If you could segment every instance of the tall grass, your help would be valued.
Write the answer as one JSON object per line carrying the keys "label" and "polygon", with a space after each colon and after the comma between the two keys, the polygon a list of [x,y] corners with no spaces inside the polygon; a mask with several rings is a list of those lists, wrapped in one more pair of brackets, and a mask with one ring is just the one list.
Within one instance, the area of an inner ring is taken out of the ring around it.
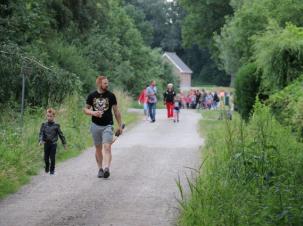
{"label": "tall grass", "polygon": [[[242,225],[303,225],[303,167],[303,144],[297,142],[289,129],[281,126],[271,115],[268,108],[256,103],[255,112],[248,125],[237,118],[231,122],[227,121],[216,122],[212,120],[202,122],[208,124],[207,141],[203,154],[205,160],[201,170],[200,175],[195,182],[189,182],[193,188],[190,200],[183,200],[183,210],[180,220],[180,225]],[[213,128],[209,123],[214,124]]]}
{"label": "tall grass", "polygon": [[[24,124],[22,130],[19,126],[19,115],[15,112],[9,109],[2,112],[0,119],[0,192],[0,198],[17,190],[22,185],[29,181],[31,176],[37,174],[42,167],[43,163],[43,146],[38,146],[38,136],[40,128],[42,122],[46,121],[45,114],[45,109],[39,108],[27,108],[24,117]],[[58,141],[57,158],[60,161],[79,155],[85,148],[93,145],[90,133],[89,132],[90,118],[83,113],[83,108],[86,101],[77,95],[73,95],[66,98],[63,104],[51,106],[57,110],[55,121],[59,123],[67,141],[68,150],[64,150],[60,141]],[[127,113],[127,109],[131,101],[124,92],[116,91],[118,101],[118,105],[122,112],[123,120],[127,124],[136,120],[138,116]]]}

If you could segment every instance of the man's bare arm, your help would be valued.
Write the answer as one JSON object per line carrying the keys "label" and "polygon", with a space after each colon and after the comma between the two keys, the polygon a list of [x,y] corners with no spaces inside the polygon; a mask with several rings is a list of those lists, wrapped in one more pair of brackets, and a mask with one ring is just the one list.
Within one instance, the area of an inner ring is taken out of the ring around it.
{"label": "man's bare arm", "polygon": [[92,106],[88,105],[86,105],[84,109],[83,109],[85,114],[90,116],[101,117],[101,112],[99,111],[94,111],[92,110]]}
{"label": "man's bare arm", "polygon": [[122,131],[122,125],[121,114],[119,110],[117,105],[113,105],[113,109],[115,117],[118,123],[119,129],[121,129],[121,133]]}

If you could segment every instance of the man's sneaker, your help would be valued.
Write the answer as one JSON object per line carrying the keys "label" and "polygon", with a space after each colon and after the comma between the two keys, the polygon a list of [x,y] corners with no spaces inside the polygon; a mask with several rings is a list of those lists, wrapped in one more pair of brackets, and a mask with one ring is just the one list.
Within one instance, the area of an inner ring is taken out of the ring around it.
{"label": "man's sneaker", "polygon": [[108,178],[110,175],[109,167],[108,169],[107,166],[104,170],[104,178]]}
{"label": "man's sneaker", "polygon": [[54,175],[56,173],[54,171],[50,171],[50,175]]}
{"label": "man's sneaker", "polygon": [[100,168],[98,172],[97,178],[98,177],[99,178],[103,178],[104,176],[104,172],[102,168]]}
{"label": "man's sneaker", "polygon": [[45,173],[49,173],[49,168],[45,167]]}

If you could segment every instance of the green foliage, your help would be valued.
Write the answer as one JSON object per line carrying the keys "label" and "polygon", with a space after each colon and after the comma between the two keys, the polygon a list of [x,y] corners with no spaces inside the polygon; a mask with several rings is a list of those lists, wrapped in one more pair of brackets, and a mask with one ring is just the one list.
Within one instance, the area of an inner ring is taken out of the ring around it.
{"label": "green foliage", "polygon": [[286,126],[290,126],[297,135],[302,139],[303,137],[303,129],[302,110],[303,88],[302,90],[303,80],[302,74],[299,79],[298,79],[290,85],[286,87],[282,90],[272,95],[265,103],[270,107],[272,112],[279,122]]}
{"label": "green foliage", "polygon": [[[159,81],[159,86],[168,81],[175,82],[170,68],[162,64],[160,51],[154,51],[145,45],[143,37],[147,40],[151,27],[147,28],[149,23],[144,21],[144,14],[136,13],[132,7],[123,7],[118,1],[104,0],[106,1],[92,0],[86,1],[82,0],[72,1],[55,0],[47,1],[28,0],[24,1],[15,0],[1,3],[0,7],[1,19],[3,19],[0,28],[7,36],[0,38],[0,50],[10,54],[1,53],[1,71],[0,98],[2,103],[20,100],[21,90],[21,68],[26,67],[26,100],[28,105],[46,105],[50,102],[61,102],[65,96],[74,91],[87,93],[95,87],[95,79],[100,73],[108,76],[113,86],[126,90],[133,95],[137,95],[145,85],[147,81],[154,79]],[[41,67],[31,61],[24,62],[24,57],[29,57],[49,68]],[[140,31],[148,32],[141,35]]]}
{"label": "green foliage", "polygon": [[[217,69],[217,58],[211,56],[217,56],[216,50],[213,39],[214,34],[220,33],[220,30],[226,21],[227,16],[232,14],[233,10],[229,3],[231,0],[215,0],[207,1],[209,0],[197,1],[181,0],[180,3],[186,12],[186,15],[182,23],[182,44],[187,47],[185,55],[189,54],[189,59],[186,59],[195,70],[197,61],[200,66],[194,71],[193,78],[202,82],[209,82],[218,85],[226,85],[230,83],[230,77],[227,73],[231,74],[229,70],[224,72]],[[197,51],[197,47],[192,45],[198,45],[201,49],[199,52],[199,58],[195,55]],[[219,69],[225,68],[223,66]]]}
{"label": "green foliage", "polygon": [[222,27],[220,35],[214,35],[215,44],[215,48],[217,48],[217,52],[216,57],[219,63],[220,67],[224,69],[229,75],[235,76],[240,67],[245,64],[249,63],[252,52],[252,42],[250,39],[251,36],[255,34],[259,31],[265,29],[266,19],[266,9],[261,5],[250,3],[242,5],[241,9],[235,12],[234,17],[231,17],[223,27]]}
{"label": "green foliage", "polygon": [[[216,125],[208,128],[209,133],[206,146],[203,153],[204,159],[200,175],[195,183],[189,182],[192,194],[190,199],[182,202],[183,213],[180,219],[180,225],[280,225],[302,225],[302,204],[303,198],[302,165],[303,161],[302,144],[297,142],[288,129],[281,126],[272,116],[269,109],[257,102],[253,115],[249,124],[245,124],[240,120],[221,122],[221,126]],[[212,121],[204,121],[203,126],[214,122]]]}
{"label": "green foliage", "polygon": [[193,44],[198,44],[202,47],[209,47],[209,44],[214,32],[219,32],[221,27],[225,24],[225,16],[233,14],[233,10],[229,3],[230,0],[204,0],[200,1],[180,0],[181,4],[186,10],[187,14],[183,23],[182,30],[182,34],[185,45],[189,47]]}
{"label": "green foliage", "polygon": [[135,7],[135,6],[131,4],[127,4],[125,7],[125,10],[128,15],[133,19],[133,21],[137,28],[139,30],[146,45],[151,45],[153,38],[153,28],[151,23],[150,22],[146,20],[146,17],[144,11],[138,7]]}
{"label": "green foliage", "polygon": [[75,92],[80,92],[81,88],[81,83],[76,75],[58,67],[52,67],[48,69],[41,67],[41,63],[37,64],[35,59],[21,55],[20,48],[15,45],[4,45],[0,47],[0,67],[0,72],[2,76],[0,78],[0,96],[1,104],[4,104],[21,99],[22,81],[23,73],[26,79],[25,83],[26,91],[25,89],[26,100],[29,105],[41,105],[45,106],[50,102],[61,102],[65,96]]}
{"label": "green foliage", "polygon": [[49,13],[46,12],[47,8],[46,4],[43,3],[47,2],[43,0],[41,4],[36,1],[10,0],[12,1],[1,1],[0,6],[0,16],[1,20],[0,31],[1,34],[7,34],[0,36],[0,42],[12,41],[19,44],[23,44],[32,42],[34,40],[39,40],[46,37],[51,34],[51,30],[50,26],[53,21]]}
{"label": "green foliage", "polygon": [[303,70],[303,29],[290,24],[289,24],[283,29],[279,27],[275,22],[267,28],[267,31],[254,38],[255,42],[254,48],[255,50],[254,57],[256,61],[257,67],[263,71],[262,83],[264,87],[272,92],[279,90],[289,84],[301,74]]}
{"label": "green foliage", "polygon": [[50,42],[46,44],[45,49],[48,54],[48,61],[54,64],[60,68],[73,74],[78,76],[83,85],[83,90],[85,93],[89,91],[95,87],[95,79],[98,74],[97,70],[95,70],[91,62],[81,53],[81,49],[77,48],[75,45],[71,45],[66,42],[59,39]]}
{"label": "green foliage", "polygon": [[247,120],[249,119],[254,104],[256,100],[257,95],[259,91],[260,81],[260,74],[257,70],[256,64],[252,63],[251,63],[241,67],[237,74],[236,79],[235,87],[236,91],[236,104],[239,112],[244,119]]}
{"label": "green foliage", "polygon": [[[238,1],[240,2],[233,1],[232,3],[236,10],[233,17],[231,17],[223,27],[220,34],[215,36],[215,42],[216,52],[213,54],[219,63],[220,67],[233,76],[234,76],[242,65],[250,62],[254,54],[254,48],[253,50],[254,41],[252,37],[257,34],[263,34],[272,20],[276,21],[279,26],[285,27],[288,21],[298,26],[302,26],[303,23],[301,15],[303,4],[300,0],[254,0],[252,1]],[[271,46],[269,45],[262,50],[265,51]],[[275,36],[272,40],[276,40]]]}

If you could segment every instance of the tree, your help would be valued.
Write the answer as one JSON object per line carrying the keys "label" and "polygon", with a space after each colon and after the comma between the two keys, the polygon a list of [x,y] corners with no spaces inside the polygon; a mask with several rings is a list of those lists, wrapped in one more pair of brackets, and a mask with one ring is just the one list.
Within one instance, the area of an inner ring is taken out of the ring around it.
{"label": "tree", "polygon": [[233,14],[233,10],[229,3],[230,3],[230,0],[204,0],[200,1],[180,0],[181,5],[183,6],[187,14],[184,21],[182,28],[182,33],[184,45],[189,47],[193,44],[197,44],[201,47],[205,47],[209,48],[214,33],[220,33],[220,28],[224,25],[225,21],[225,17]]}
{"label": "tree", "polygon": [[291,21],[294,25],[303,25],[302,17],[300,16],[303,9],[303,3],[299,0],[255,0],[251,1],[239,1],[239,4],[234,16],[230,18],[221,30],[220,34],[215,35],[215,46],[217,54],[215,54],[219,65],[229,74],[232,76],[232,82],[235,75],[241,66],[250,62],[253,54],[253,42],[252,37],[257,34],[264,32],[270,21],[275,20],[281,27],[285,27],[287,21]]}
{"label": "tree", "polygon": [[302,41],[303,37],[303,28],[291,24],[287,24],[283,30],[277,23],[273,22],[264,33],[261,34],[254,37],[254,57],[257,67],[263,71],[262,82],[263,88],[272,93],[282,89],[298,78],[303,72],[303,45]]}

